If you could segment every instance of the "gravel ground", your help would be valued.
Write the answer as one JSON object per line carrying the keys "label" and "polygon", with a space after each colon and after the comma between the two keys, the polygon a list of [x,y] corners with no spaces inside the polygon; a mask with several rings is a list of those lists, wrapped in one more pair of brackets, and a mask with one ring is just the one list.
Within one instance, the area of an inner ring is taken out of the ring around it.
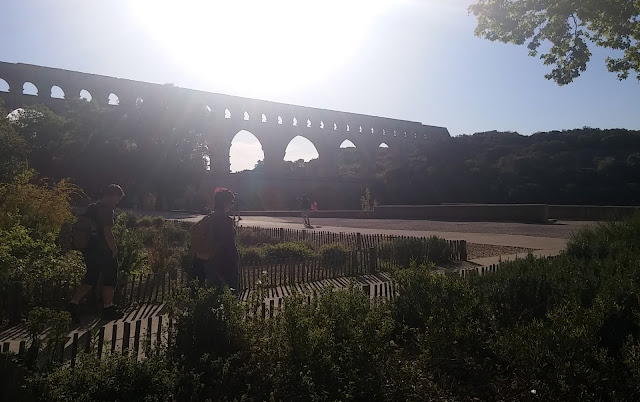
{"label": "gravel ground", "polygon": [[492,257],[516,254],[523,253],[527,253],[534,250],[529,248],[502,246],[481,244],[471,243],[467,243],[467,259],[471,260],[479,258]]}

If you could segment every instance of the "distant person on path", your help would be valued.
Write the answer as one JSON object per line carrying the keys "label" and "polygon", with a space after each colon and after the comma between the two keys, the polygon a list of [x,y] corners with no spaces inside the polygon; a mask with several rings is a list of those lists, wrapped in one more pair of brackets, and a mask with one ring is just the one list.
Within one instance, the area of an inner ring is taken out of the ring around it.
{"label": "distant person on path", "polygon": [[232,210],[233,214],[233,219],[238,221],[242,220],[242,219],[239,214],[239,201],[238,194],[236,193],[233,194],[234,198],[234,202]]}
{"label": "distant person on path", "polygon": [[194,273],[203,275],[207,286],[215,286],[221,289],[227,286],[236,293],[239,287],[239,274],[238,270],[239,254],[235,242],[235,236],[234,219],[229,216],[235,202],[233,193],[224,188],[218,188],[214,197],[214,212],[206,216],[193,226],[191,233],[191,243],[195,256],[193,264]]}
{"label": "distant person on path", "polygon": [[310,228],[311,226],[309,217],[311,209],[311,201],[307,194],[303,194],[302,198],[301,199],[301,206],[303,221],[305,227]]}
{"label": "distant person on path", "polygon": [[119,312],[113,302],[115,288],[117,284],[118,266],[117,258],[118,250],[113,232],[114,218],[114,208],[124,196],[124,192],[119,185],[111,184],[106,189],[101,200],[88,206],[84,215],[90,217],[93,222],[95,228],[92,232],[86,247],[82,252],[86,266],[86,273],[80,285],[71,301],[68,309],[74,322],[79,323],[78,305],[98,282],[100,276],[102,276],[102,293],[103,303],[102,318],[106,320],[116,320],[122,318],[123,314]]}
{"label": "distant person on path", "polygon": [[318,210],[318,206],[317,202],[314,201],[312,204],[312,211],[317,212]]}

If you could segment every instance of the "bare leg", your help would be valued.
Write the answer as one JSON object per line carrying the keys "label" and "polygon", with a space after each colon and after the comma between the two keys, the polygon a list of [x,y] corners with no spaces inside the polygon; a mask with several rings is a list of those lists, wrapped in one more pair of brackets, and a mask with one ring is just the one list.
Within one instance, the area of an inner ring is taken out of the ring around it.
{"label": "bare leg", "polygon": [[71,303],[75,304],[79,304],[86,296],[90,291],[92,288],[92,286],[87,284],[81,284],[76,291],[75,295],[74,296],[71,301]]}
{"label": "bare leg", "polygon": [[112,286],[103,286],[103,305],[105,306],[109,306],[113,305],[114,293],[114,287]]}

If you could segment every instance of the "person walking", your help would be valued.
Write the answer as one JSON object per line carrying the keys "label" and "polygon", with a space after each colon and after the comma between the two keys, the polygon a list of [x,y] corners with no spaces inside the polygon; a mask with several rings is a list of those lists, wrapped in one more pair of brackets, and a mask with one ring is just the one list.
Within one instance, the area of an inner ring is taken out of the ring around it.
{"label": "person walking", "polygon": [[89,238],[88,245],[81,251],[86,265],[86,272],[81,284],[75,293],[68,308],[73,322],[78,323],[79,319],[78,305],[97,284],[99,279],[102,276],[102,299],[103,303],[102,318],[106,320],[116,320],[122,318],[123,314],[117,309],[113,302],[115,288],[117,284],[118,268],[117,256],[118,250],[115,237],[113,233],[114,217],[114,208],[124,196],[124,192],[118,184],[111,184],[106,189],[101,200],[88,206],[84,214],[93,221],[94,229]]}
{"label": "person walking", "polygon": [[311,201],[307,194],[303,194],[302,198],[301,199],[301,207],[302,213],[303,223],[306,228],[312,228],[309,217],[311,209]]}
{"label": "person walking", "polygon": [[225,188],[220,188],[215,191],[213,213],[206,216],[193,226],[191,233],[191,240],[192,248],[195,254],[194,267],[204,274],[205,283],[209,286],[214,286],[221,289],[227,286],[233,291],[237,293],[239,286],[239,274],[238,270],[239,254],[235,242],[235,236],[234,219],[229,214],[235,202],[234,194]]}
{"label": "person walking", "polygon": [[233,194],[234,198],[234,202],[232,210],[233,212],[233,219],[238,221],[242,220],[242,219],[239,214],[239,208],[240,204],[237,192]]}

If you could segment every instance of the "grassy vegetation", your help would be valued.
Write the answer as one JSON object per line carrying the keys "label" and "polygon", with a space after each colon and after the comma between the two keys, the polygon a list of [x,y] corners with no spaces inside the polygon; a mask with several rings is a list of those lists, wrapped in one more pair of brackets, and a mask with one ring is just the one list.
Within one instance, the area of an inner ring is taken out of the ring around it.
{"label": "grassy vegetation", "polygon": [[[307,400],[401,400],[624,401],[632,401],[640,398],[640,269],[640,215],[632,219],[583,230],[571,240],[567,252],[554,259],[529,258],[505,264],[497,273],[463,279],[434,272],[428,265],[414,265],[393,273],[399,287],[398,298],[382,303],[371,303],[358,288],[324,292],[309,303],[301,296],[286,298],[283,312],[272,319],[245,318],[246,307],[228,292],[222,295],[203,288],[195,293],[185,292],[174,301],[178,329],[171,347],[153,358],[139,362],[116,356],[101,362],[89,359],[73,370],[61,367],[30,378],[27,388],[45,400],[60,400],[72,394],[77,400],[107,400],[100,396],[109,392],[109,400]],[[127,384],[135,384],[137,377],[150,388],[148,396],[137,395]],[[113,368],[122,366],[128,377],[122,378]]]}

